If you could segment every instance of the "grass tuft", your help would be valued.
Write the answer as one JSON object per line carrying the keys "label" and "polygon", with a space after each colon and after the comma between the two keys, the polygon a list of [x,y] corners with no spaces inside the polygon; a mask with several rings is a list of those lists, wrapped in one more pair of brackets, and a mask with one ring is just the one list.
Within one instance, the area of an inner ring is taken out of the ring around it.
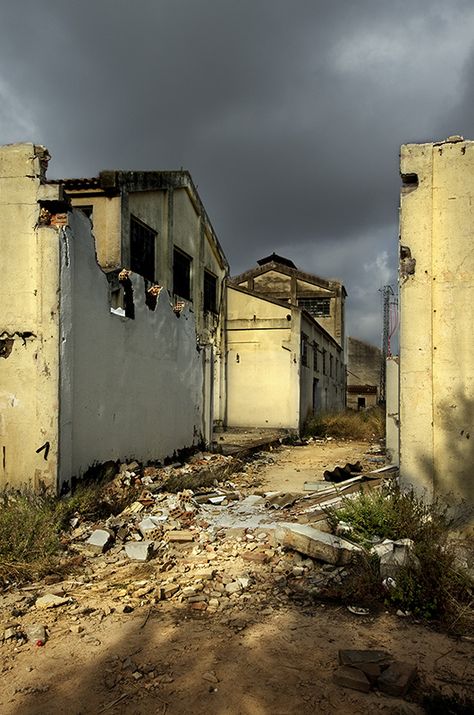
{"label": "grass tuft", "polygon": [[370,441],[370,440],[383,438],[385,433],[385,415],[382,407],[376,407],[369,410],[361,411],[347,410],[343,412],[318,414],[310,418],[306,423],[304,429],[304,435],[323,438],[328,437],[364,440]]}

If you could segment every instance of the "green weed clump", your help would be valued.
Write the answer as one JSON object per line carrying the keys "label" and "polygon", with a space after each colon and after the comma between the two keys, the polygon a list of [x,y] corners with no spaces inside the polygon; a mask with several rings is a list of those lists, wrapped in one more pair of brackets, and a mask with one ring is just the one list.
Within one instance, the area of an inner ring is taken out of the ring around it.
{"label": "green weed clump", "polygon": [[100,521],[123,510],[137,495],[137,488],[132,487],[125,489],[116,486],[112,481],[80,483],[70,496],[61,498],[25,493],[8,492],[0,495],[0,588],[12,582],[27,581],[50,573],[63,572],[67,567],[64,557],[64,545],[66,532],[70,529],[70,520],[76,516],[85,521]]}
{"label": "green weed clump", "polygon": [[304,435],[323,438],[328,437],[364,440],[380,439],[384,437],[385,431],[385,417],[384,412],[381,407],[375,407],[369,410],[361,411],[347,410],[342,412],[332,413],[326,413],[315,415],[306,422],[304,429]]}
{"label": "green weed clump", "polygon": [[0,504],[0,585],[12,580],[24,580],[34,575],[41,575],[51,570],[58,561],[61,550],[61,542],[56,513],[56,504],[52,499],[30,495],[11,495],[3,495]]}
{"label": "green weed clump", "polygon": [[[448,539],[450,524],[446,509],[438,502],[427,504],[412,491],[403,492],[395,482],[389,482],[377,490],[361,492],[354,498],[344,498],[340,507],[327,509],[327,518],[334,532],[337,524],[342,521],[350,525],[352,539],[367,549],[366,554],[345,580],[338,595],[343,599],[368,603],[376,601],[390,605],[421,618],[440,622],[451,630],[464,632],[474,625],[473,584],[466,571],[458,566],[454,550]],[[413,540],[413,549],[410,557],[404,565],[400,566],[389,587],[381,590],[382,582],[376,568],[377,557],[368,550],[375,540],[386,539],[396,540],[406,538]]]}

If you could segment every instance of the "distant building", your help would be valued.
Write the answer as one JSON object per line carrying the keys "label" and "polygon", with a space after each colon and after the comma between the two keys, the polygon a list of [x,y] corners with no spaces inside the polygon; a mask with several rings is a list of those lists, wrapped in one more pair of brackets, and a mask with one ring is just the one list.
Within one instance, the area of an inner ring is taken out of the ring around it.
{"label": "distant building", "polygon": [[[226,331],[227,335],[227,425],[241,427],[262,426],[286,428],[299,431],[308,417],[315,413],[342,410],[345,405],[345,363],[342,343],[334,336],[343,334],[345,289],[340,282],[324,280],[301,271],[288,259],[273,254],[258,262],[258,266],[232,279],[228,286]],[[318,312],[325,314],[316,318]]]}
{"label": "distant building", "polygon": [[339,281],[321,278],[315,275],[299,270],[292,261],[274,253],[259,260],[257,266],[243,273],[232,278],[232,283],[268,297],[297,306],[309,313],[337,342],[344,350],[345,328],[345,314],[344,305],[347,294],[343,284]]}
{"label": "distant building", "polygon": [[377,405],[379,401],[382,359],[382,353],[379,348],[357,338],[349,337],[347,353],[347,407],[357,410],[366,409]]}

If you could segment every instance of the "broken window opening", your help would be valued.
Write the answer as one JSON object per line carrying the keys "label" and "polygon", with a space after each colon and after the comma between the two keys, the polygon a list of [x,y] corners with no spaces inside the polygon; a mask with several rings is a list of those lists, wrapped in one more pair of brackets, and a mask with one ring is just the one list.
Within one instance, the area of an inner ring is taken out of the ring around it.
{"label": "broken window opening", "polygon": [[330,354],[329,359],[329,371],[330,377],[333,377],[334,367],[334,358],[332,354]]}
{"label": "broken window opening", "polygon": [[326,351],[327,350],[323,349],[322,354],[322,367],[323,375],[326,375]]}
{"label": "broken window opening", "polygon": [[156,309],[158,297],[162,289],[162,287],[157,284],[148,285],[148,281],[145,280],[145,303],[149,309],[153,311]]}
{"label": "broken window opening", "polygon": [[204,298],[203,307],[205,311],[216,313],[218,312],[217,307],[217,277],[213,274],[207,270],[204,270]]}
{"label": "broken window opening", "polygon": [[118,277],[120,284],[123,289],[123,303],[124,307],[125,317],[132,319],[136,318],[135,317],[135,312],[133,296],[133,286],[130,277],[130,271],[124,269],[120,273]]}
{"label": "broken window opening", "polygon": [[316,317],[330,317],[330,298],[313,297],[311,298],[298,298],[298,306],[307,311],[311,316]]}
{"label": "broken window opening", "polygon": [[402,184],[402,194],[406,194],[418,188],[419,183],[419,179],[417,173],[407,173],[405,174],[401,174]]}
{"label": "broken window opening", "polygon": [[155,246],[157,233],[144,223],[132,215],[130,218],[130,267],[132,271],[142,276],[152,282],[155,280]]}
{"label": "broken window opening", "polygon": [[318,343],[314,341],[313,346],[313,366],[315,373],[318,369]]}
{"label": "broken window opening", "polygon": [[173,253],[173,294],[191,302],[191,274],[192,258],[185,253],[175,247]]}

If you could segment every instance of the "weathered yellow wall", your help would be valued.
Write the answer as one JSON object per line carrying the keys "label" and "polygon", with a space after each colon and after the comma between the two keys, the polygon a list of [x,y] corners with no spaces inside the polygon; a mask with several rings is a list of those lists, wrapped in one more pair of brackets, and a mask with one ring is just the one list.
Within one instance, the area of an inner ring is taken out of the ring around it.
{"label": "weathered yellow wall", "polygon": [[[438,144],[404,145],[401,152],[401,174],[406,177],[401,199],[400,242],[412,252],[410,257],[404,249],[400,263],[401,326],[400,331],[400,463],[402,481],[413,485],[430,496],[444,495],[462,517],[472,510],[474,499],[474,363],[473,341],[474,309],[474,142],[448,141]],[[418,178],[418,187],[414,182],[414,173]]]}
{"label": "weathered yellow wall", "polygon": [[93,206],[92,220],[98,263],[105,270],[117,269],[123,267],[121,247],[121,197],[92,196],[84,198],[72,198],[71,202],[73,206],[80,208],[82,206]]}
{"label": "weathered yellow wall", "polygon": [[[38,199],[57,199],[59,187],[40,185],[42,170],[40,163],[44,150],[30,143],[0,147],[0,264],[2,268],[2,280],[0,284],[0,377],[0,488],[28,486],[38,488],[42,485],[56,489],[58,436],[59,328],[58,304],[59,270],[59,246],[57,229],[49,227],[37,228],[40,209]],[[35,451],[49,442],[49,450]]]}
{"label": "weathered yellow wall", "polygon": [[237,427],[271,427],[299,429],[299,356],[300,312],[296,309],[287,308],[258,297],[246,294],[229,286],[227,293],[228,312],[227,317],[227,425]]}

